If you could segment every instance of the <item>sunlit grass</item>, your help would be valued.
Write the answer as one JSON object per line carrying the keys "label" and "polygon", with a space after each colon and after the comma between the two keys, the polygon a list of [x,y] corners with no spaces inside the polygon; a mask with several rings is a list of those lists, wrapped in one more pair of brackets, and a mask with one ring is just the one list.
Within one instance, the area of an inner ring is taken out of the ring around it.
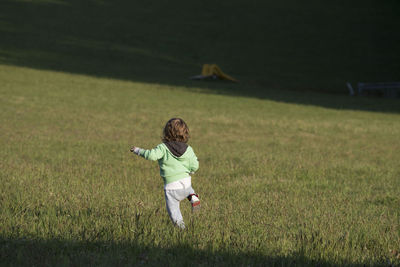
{"label": "sunlit grass", "polygon": [[[0,66],[0,146],[0,255],[6,264],[56,264],[73,265],[158,264],[167,260],[172,265],[255,265],[259,264],[282,265],[380,265],[399,264],[400,232],[399,223],[400,197],[400,114],[329,109],[250,98],[208,94],[202,89],[188,91],[184,88],[131,82],[5,66]],[[157,164],[135,157],[129,153],[130,144],[150,148],[160,142],[161,129],[165,122],[172,116],[182,117],[189,125],[192,135],[190,142],[200,160],[200,169],[193,179],[193,185],[202,200],[203,208],[200,214],[191,216],[189,203],[181,203],[188,230],[182,233],[173,227],[166,212]],[[370,99],[370,105],[384,105],[386,100]],[[344,96],[331,96],[338,101],[346,101]]]}

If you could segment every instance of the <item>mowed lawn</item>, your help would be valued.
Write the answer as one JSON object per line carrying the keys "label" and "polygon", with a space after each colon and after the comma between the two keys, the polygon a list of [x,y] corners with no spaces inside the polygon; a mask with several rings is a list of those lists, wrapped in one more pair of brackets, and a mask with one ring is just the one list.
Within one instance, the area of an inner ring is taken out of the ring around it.
{"label": "mowed lawn", "polygon": [[[204,89],[125,81],[0,65],[0,251],[1,265],[97,265],[101,266],[130,265],[206,266],[309,265],[379,265],[400,265],[400,114],[338,109],[273,101],[266,98],[239,97],[226,94],[213,94]],[[182,117],[192,130],[190,143],[200,160],[200,169],[193,177],[193,185],[202,200],[202,211],[192,216],[189,203],[183,201],[181,206],[188,229],[182,232],[172,226],[165,209],[162,180],[159,176],[157,163],[144,160],[129,153],[131,144],[150,149],[160,143],[161,130],[167,120],[174,116]],[[359,99],[372,109],[396,104],[395,99]],[[311,98],[347,103],[349,96],[309,94]]]}

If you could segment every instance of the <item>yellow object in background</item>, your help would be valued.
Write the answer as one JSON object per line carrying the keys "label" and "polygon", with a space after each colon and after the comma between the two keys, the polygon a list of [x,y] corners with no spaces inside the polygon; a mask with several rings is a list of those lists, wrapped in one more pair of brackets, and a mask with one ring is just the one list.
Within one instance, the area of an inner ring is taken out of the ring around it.
{"label": "yellow object in background", "polygon": [[201,75],[205,77],[214,75],[221,79],[233,81],[231,82],[237,82],[239,81],[230,76],[222,72],[222,70],[215,64],[204,64],[202,68],[202,73]]}

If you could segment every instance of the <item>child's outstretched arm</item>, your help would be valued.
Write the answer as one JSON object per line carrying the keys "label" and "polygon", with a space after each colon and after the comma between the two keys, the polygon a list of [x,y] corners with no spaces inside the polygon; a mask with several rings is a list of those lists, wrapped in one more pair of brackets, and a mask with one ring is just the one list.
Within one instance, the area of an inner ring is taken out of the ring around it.
{"label": "child's outstretched arm", "polygon": [[137,155],[141,156],[146,159],[155,161],[160,159],[164,156],[164,152],[165,152],[162,146],[160,145],[159,145],[153,149],[149,150],[144,149],[134,146],[129,150]]}

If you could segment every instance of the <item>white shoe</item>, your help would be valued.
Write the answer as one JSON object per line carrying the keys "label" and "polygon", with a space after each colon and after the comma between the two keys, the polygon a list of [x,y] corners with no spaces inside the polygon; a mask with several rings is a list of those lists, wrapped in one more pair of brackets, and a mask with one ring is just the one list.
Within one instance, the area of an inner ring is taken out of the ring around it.
{"label": "white shoe", "polygon": [[194,194],[190,196],[189,195],[192,208],[192,212],[196,212],[196,211],[200,210],[201,207],[199,198],[197,197],[199,196]]}

